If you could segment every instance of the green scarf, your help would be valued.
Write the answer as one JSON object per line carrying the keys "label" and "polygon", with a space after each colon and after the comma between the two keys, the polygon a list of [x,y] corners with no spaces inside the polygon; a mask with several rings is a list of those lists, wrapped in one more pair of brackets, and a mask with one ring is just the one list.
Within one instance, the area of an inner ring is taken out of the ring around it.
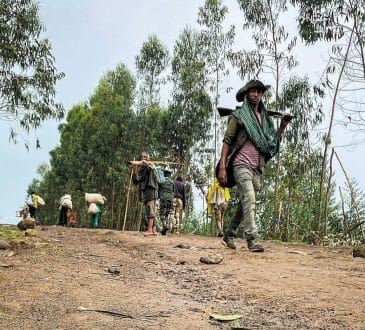
{"label": "green scarf", "polygon": [[245,96],[242,106],[233,112],[233,116],[237,118],[238,121],[245,129],[249,138],[254,144],[259,151],[265,158],[266,161],[273,157],[279,150],[280,140],[276,129],[273,121],[268,115],[265,108],[264,103],[260,102],[262,121],[262,128],[260,125],[258,119],[254,113],[252,105]]}

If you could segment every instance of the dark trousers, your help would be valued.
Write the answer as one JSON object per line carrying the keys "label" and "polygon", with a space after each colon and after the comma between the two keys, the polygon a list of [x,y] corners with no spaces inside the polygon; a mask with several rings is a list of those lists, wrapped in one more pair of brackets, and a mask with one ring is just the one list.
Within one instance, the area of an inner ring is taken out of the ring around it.
{"label": "dark trousers", "polygon": [[29,213],[30,217],[31,217],[37,222],[39,222],[40,218],[39,214],[39,210],[32,205],[28,204],[29,208]]}
{"label": "dark trousers", "polygon": [[161,199],[160,202],[160,218],[162,222],[164,228],[167,228],[168,224],[167,225],[168,219],[173,210],[173,201]]}
{"label": "dark trousers", "polygon": [[67,226],[67,214],[68,208],[66,207],[62,207],[60,211],[59,221],[59,225],[62,226]]}

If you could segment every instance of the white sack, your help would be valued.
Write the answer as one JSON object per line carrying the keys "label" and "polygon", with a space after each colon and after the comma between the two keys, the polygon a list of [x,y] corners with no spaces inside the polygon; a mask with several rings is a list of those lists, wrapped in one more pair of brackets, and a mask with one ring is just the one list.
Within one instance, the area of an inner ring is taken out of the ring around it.
{"label": "white sack", "polygon": [[87,213],[90,215],[95,214],[99,211],[98,210],[96,203],[90,203]]}
{"label": "white sack", "polygon": [[72,207],[72,201],[69,199],[63,199],[60,204],[62,207],[66,207],[70,209],[72,209],[73,205]]}
{"label": "white sack", "polygon": [[38,197],[37,202],[38,206],[44,206],[46,204],[44,200],[44,199],[39,196]]}
{"label": "white sack", "polygon": [[90,203],[94,203],[101,204],[103,205],[106,199],[105,197],[98,193],[85,193],[85,201]]}

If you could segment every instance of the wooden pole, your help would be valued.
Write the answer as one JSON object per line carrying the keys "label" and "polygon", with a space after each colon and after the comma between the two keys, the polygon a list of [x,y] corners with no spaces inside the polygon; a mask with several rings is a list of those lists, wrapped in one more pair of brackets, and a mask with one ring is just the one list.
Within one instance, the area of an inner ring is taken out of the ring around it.
{"label": "wooden pole", "polygon": [[162,161],[157,160],[153,161],[146,161],[134,160],[132,161],[128,161],[127,164],[132,165],[143,165],[147,163],[147,164],[164,165],[180,165],[182,164],[178,162]]}
{"label": "wooden pole", "polygon": [[131,186],[133,173],[133,169],[131,169],[129,184],[127,194],[126,204],[124,218],[122,231],[126,230],[125,229],[127,214],[128,210],[129,198]]}

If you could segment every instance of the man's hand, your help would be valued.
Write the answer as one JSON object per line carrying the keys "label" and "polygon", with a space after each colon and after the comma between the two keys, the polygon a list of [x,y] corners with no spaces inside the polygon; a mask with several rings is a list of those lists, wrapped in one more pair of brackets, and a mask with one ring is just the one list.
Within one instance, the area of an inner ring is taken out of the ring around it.
{"label": "man's hand", "polygon": [[227,175],[226,168],[219,168],[218,176],[218,180],[220,184],[220,185],[224,187],[226,185],[227,181]]}
{"label": "man's hand", "polygon": [[280,126],[285,125],[285,126],[295,117],[289,113],[285,112],[282,117]]}
{"label": "man's hand", "polygon": [[153,170],[157,169],[156,168],[155,164],[154,163],[149,161],[144,161],[143,159],[143,163],[144,165],[149,167]]}
{"label": "man's hand", "polygon": [[278,133],[281,137],[281,135],[290,121],[295,117],[289,113],[285,112],[282,117],[279,128],[278,129]]}

